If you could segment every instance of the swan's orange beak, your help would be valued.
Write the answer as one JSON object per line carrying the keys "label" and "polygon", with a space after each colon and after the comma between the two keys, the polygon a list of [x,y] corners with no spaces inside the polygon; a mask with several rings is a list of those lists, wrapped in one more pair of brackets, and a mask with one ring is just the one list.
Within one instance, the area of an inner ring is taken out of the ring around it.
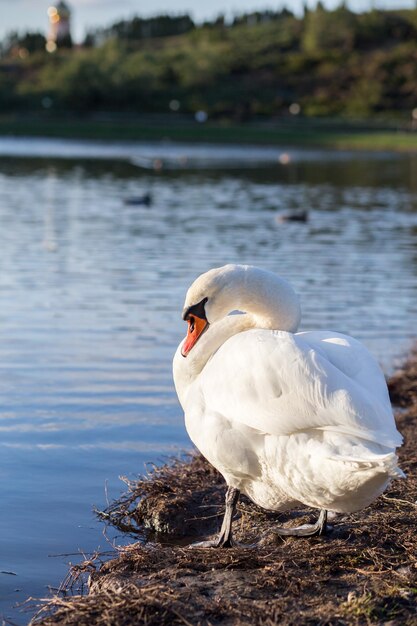
{"label": "swan's orange beak", "polygon": [[188,318],[188,330],[186,339],[182,347],[181,352],[182,356],[186,357],[187,355],[196,343],[199,338],[207,328],[209,324],[207,320],[198,317],[191,314]]}

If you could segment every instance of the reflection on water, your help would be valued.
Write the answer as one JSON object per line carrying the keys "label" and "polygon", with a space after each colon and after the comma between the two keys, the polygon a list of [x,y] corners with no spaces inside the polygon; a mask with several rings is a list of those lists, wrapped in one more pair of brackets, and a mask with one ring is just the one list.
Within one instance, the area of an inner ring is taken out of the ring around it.
{"label": "reflection on water", "polygon": [[[112,498],[122,490],[117,476],[142,472],[146,461],[158,461],[189,446],[171,379],[171,357],[185,330],[180,314],[186,288],[201,271],[228,262],[252,263],[280,273],[292,281],[300,294],[304,313],[302,328],[330,328],[353,334],[366,343],[389,371],[414,337],[417,302],[417,162],[410,156],[371,158],[317,154],[314,159],[297,153],[287,167],[274,163],[261,168],[211,169],[206,158],[204,169],[148,171],[124,161],[0,159],[0,368],[1,413],[0,418],[0,488],[2,496],[0,519],[0,571],[16,572],[17,577],[0,573],[0,614],[12,615],[11,605],[29,595],[45,596],[47,584],[57,585],[72,557],[47,556],[108,547],[91,512],[93,504],[105,505],[105,482]],[[277,223],[278,212],[309,208],[308,223]],[[152,191],[153,207],[125,206],[124,198]]]}

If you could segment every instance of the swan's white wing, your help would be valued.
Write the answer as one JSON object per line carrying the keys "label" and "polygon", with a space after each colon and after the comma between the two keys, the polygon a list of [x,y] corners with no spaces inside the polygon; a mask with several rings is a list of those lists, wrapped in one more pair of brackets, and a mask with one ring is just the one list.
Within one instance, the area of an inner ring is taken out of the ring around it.
{"label": "swan's white wing", "polygon": [[186,411],[193,412],[198,405],[203,412],[215,412],[235,422],[239,422],[265,433],[283,435],[314,429],[335,431],[392,447],[400,445],[402,438],[396,429],[383,374],[369,352],[356,340],[336,333],[318,332],[292,334],[281,331],[251,330],[230,338],[213,356],[203,370],[187,403]]}

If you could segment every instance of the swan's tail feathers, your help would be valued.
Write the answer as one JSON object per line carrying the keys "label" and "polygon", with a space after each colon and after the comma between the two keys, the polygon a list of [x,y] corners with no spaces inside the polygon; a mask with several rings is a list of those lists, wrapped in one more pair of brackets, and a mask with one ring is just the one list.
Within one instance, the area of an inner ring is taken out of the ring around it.
{"label": "swan's tail feathers", "polygon": [[335,496],[328,509],[340,512],[352,512],[360,510],[371,504],[375,499],[385,491],[393,479],[405,478],[404,474],[397,464],[398,459],[396,453],[392,452],[387,454],[376,454],[357,457],[353,456],[333,457],[332,461],[336,461],[332,468],[333,482],[338,488],[332,492]]}
{"label": "swan's tail feathers", "polygon": [[350,470],[364,471],[371,470],[375,474],[379,473],[384,474],[393,479],[405,478],[406,476],[404,472],[398,467],[398,456],[392,452],[385,454],[368,456],[368,458],[360,456],[360,458],[352,456],[334,457],[329,457],[333,460],[345,463],[350,466]]}

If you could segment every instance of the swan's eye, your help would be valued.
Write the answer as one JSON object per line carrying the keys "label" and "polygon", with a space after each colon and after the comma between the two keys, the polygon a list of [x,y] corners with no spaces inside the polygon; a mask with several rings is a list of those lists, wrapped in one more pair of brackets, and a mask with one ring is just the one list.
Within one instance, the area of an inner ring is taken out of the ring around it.
{"label": "swan's eye", "polygon": [[195,318],[191,316],[189,318],[189,331],[192,333],[194,331],[195,325]]}

